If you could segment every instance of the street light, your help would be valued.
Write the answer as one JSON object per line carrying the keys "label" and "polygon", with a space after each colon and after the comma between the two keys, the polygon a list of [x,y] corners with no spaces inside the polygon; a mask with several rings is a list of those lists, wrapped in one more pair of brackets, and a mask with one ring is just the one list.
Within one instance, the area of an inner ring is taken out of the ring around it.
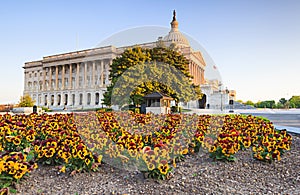
{"label": "street light", "polygon": [[220,100],[221,101],[220,104],[220,110],[223,111],[223,107],[222,98],[223,93],[222,92],[222,83],[220,82],[218,86],[219,86],[219,90],[220,96],[221,97]]}
{"label": "street light", "polygon": [[223,111],[223,94],[227,95],[228,93],[229,95],[229,91],[226,86],[225,93],[224,92],[222,89],[222,84],[220,81],[219,86],[219,90],[220,96],[221,98],[220,99],[221,103],[220,101],[220,108],[221,106],[220,110]]}

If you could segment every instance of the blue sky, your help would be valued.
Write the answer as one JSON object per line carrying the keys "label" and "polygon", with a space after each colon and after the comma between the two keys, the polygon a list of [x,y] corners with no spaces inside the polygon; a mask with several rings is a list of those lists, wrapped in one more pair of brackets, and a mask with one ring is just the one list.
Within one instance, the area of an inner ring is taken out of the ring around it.
{"label": "blue sky", "polygon": [[224,86],[237,91],[237,99],[257,101],[273,99],[277,101],[282,97],[288,98],[294,95],[300,95],[300,1],[294,0],[262,0],[242,1],[236,0],[219,1],[215,0],[207,1],[142,1],[138,0],[126,1],[29,1],[12,1],[0,2],[0,68],[0,103],[17,103],[23,91],[23,71],[22,67],[26,61],[39,60],[44,56],[94,47],[110,36],[123,30],[147,25],[151,25],[169,28],[169,24],[172,18],[172,10],[176,9],[180,30],[188,35],[202,45],[214,61],[222,77]]}

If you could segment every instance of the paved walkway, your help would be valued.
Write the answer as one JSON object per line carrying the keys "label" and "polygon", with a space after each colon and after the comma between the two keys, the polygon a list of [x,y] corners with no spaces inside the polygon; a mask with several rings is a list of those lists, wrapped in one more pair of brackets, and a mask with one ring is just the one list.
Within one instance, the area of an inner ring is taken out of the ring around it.
{"label": "paved walkway", "polygon": [[[250,114],[256,116],[261,116],[267,118],[271,121],[273,122],[274,126],[278,129],[287,129],[289,132],[298,133],[300,134],[300,109],[281,110],[271,109],[246,109],[244,110],[234,110],[235,115],[236,114]],[[206,114],[225,114],[229,113],[229,110],[219,111],[221,110],[200,109],[193,109],[187,113]]]}

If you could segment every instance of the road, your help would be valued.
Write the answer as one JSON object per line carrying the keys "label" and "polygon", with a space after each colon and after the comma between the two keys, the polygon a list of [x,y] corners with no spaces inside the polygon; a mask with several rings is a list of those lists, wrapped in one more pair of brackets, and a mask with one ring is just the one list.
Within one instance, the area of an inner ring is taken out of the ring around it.
{"label": "road", "polygon": [[247,114],[251,114],[255,116],[261,116],[267,118],[271,121],[276,125],[280,126],[284,126],[295,127],[300,128],[300,114],[280,114],[273,113],[275,114],[261,113],[244,113]]}
{"label": "road", "polygon": [[[244,110],[234,110],[235,115],[236,114],[250,114],[256,116],[261,116],[267,118],[271,121],[272,121],[276,128],[281,129],[286,129],[291,132],[298,133],[300,133],[300,109],[283,110],[263,109],[257,109],[249,110],[251,109],[246,109]],[[228,110],[222,111],[222,112],[218,110],[212,110],[204,109],[206,110],[196,109],[192,109],[190,113],[205,114],[223,114],[228,113]]]}

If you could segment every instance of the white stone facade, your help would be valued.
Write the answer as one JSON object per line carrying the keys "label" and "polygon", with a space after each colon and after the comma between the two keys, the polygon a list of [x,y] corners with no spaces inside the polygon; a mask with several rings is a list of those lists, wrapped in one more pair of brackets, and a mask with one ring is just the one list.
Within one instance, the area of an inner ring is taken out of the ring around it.
{"label": "white stone facade", "polygon": [[210,80],[205,84],[201,85],[201,89],[202,93],[206,95],[206,108],[213,109],[222,110],[229,109],[229,100],[235,100],[236,96],[236,92],[233,90],[222,89],[221,83],[217,80]]}
{"label": "white stone facade", "polygon": [[[28,94],[34,99],[37,106],[43,106],[52,109],[79,109],[98,108],[102,107],[102,99],[108,85],[110,84],[109,77],[110,66],[114,58],[118,56],[127,48],[132,46],[117,48],[113,46],[103,47],[67,53],[43,57],[43,59],[38,61],[26,62],[24,67],[24,94]],[[194,51],[190,46],[187,40],[179,31],[174,11],[173,19],[171,23],[171,29],[168,35],[164,37],[163,44],[167,46],[174,44],[177,50],[181,53],[190,61],[189,66],[190,73],[193,77],[192,82],[197,85],[205,84],[204,73],[206,64],[200,51]],[[158,42],[151,42],[139,44],[140,47],[151,48],[157,46]],[[197,101],[193,101],[190,105],[196,109],[198,106]]]}
{"label": "white stone facade", "polygon": [[117,49],[111,46],[63,54],[44,57],[42,60],[25,63],[24,69],[24,94],[29,94],[35,101],[37,106],[43,106],[55,109],[70,109],[90,108],[101,107],[103,95],[109,82],[108,78],[110,66],[112,59],[118,56]]}

